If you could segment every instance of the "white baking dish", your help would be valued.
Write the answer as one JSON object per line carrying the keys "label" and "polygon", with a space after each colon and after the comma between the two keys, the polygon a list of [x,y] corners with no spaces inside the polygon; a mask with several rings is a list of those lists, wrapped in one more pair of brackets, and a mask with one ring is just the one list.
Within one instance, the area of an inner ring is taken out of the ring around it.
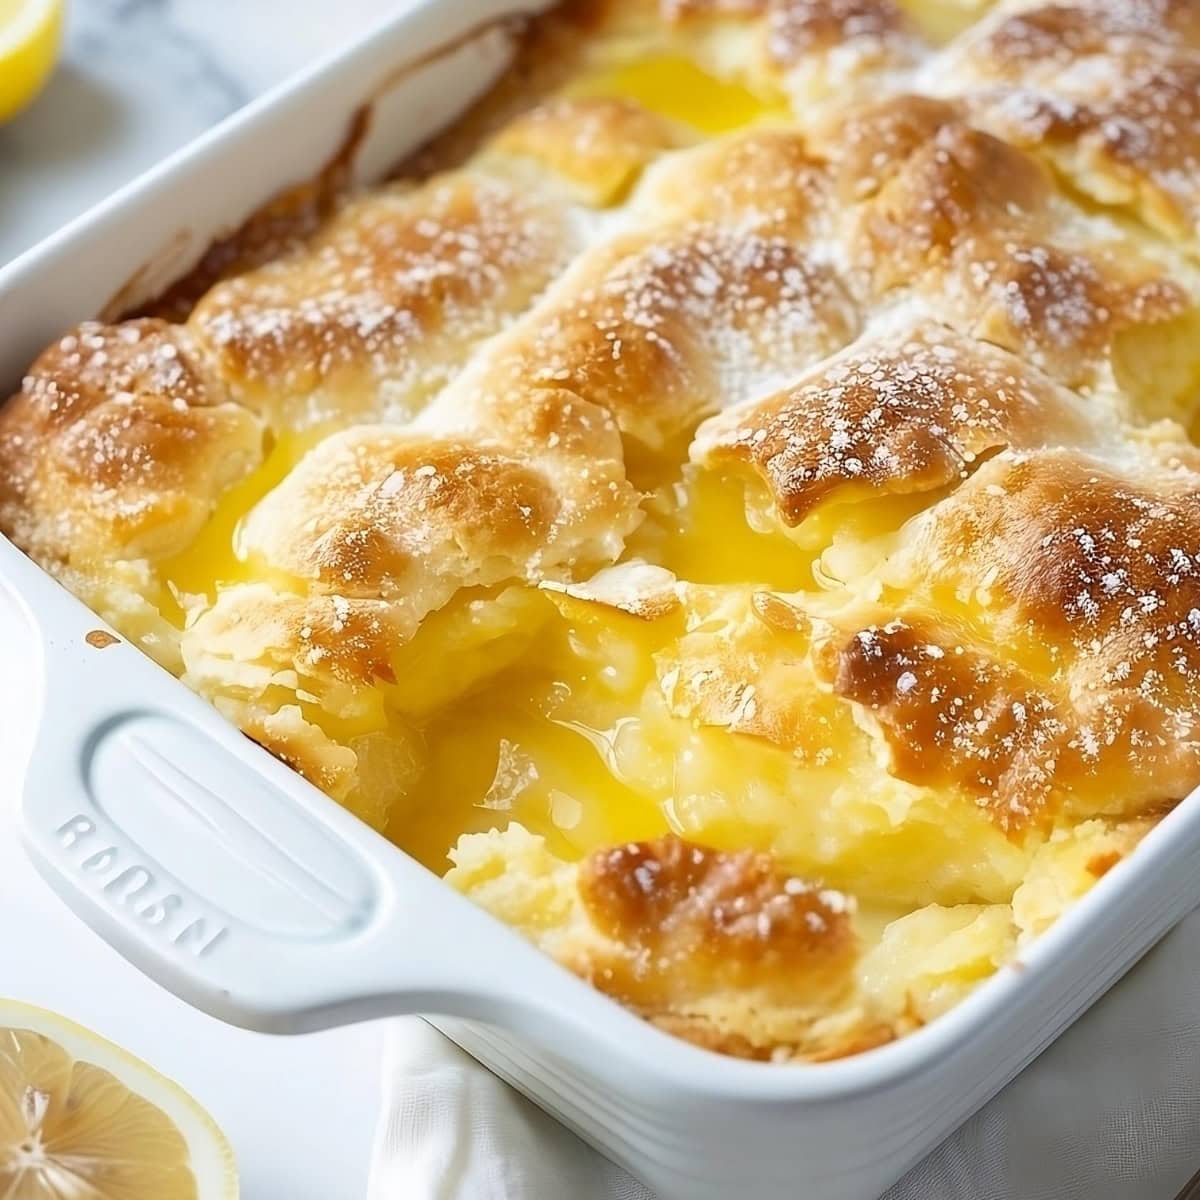
{"label": "white baking dish", "polygon": [[[670,1200],[805,1198],[809,1200],[866,1200],[877,1195],[1019,1071],[1200,899],[1200,807],[1193,796],[1025,955],[951,1013],[899,1043],[828,1065],[770,1066],[722,1058],[660,1033],[579,982],[240,735],[202,701],[126,643],[100,647],[99,620],[2,538],[0,588],[13,596],[41,653],[41,718],[24,794],[24,830],[31,855],[72,908],[137,966],[193,1004],[229,1022],[273,1032],[301,1031],[401,1012],[428,1012],[467,1049]],[[505,65],[509,39],[488,19],[523,7],[513,0],[426,0],[411,6],[366,40],[246,110],[0,273],[0,383],[12,384],[39,349],[72,322],[96,314],[134,276],[126,301],[142,300],[188,268],[207,245],[285,185],[312,177],[335,151],[360,105],[372,104],[371,131],[356,155],[356,173],[368,179],[448,120]],[[409,74],[398,69],[449,42],[459,48]]]}

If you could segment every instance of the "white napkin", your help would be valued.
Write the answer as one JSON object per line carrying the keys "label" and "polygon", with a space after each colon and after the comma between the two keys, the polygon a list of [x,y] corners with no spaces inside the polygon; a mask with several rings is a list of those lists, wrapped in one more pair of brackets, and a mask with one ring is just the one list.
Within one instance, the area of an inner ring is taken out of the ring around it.
{"label": "white napkin", "polygon": [[[1133,972],[987,1106],[886,1194],[886,1200],[1171,1200],[1200,1165],[1200,915],[1189,917]],[[416,1017],[392,1023],[383,1080],[383,1113],[377,1134],[369,1200],[651,1200],[649,1193]]]}

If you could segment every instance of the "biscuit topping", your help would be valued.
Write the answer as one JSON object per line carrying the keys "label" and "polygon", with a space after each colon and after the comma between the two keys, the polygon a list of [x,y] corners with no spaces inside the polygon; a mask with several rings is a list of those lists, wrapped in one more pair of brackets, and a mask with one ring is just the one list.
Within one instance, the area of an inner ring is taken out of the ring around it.
{"label": "biscuit topping", "polygon": [[144,317],[69,329],[37,359],[0,413],[0,529],[270,752],[478,902],[660,1029],[744,1058],[816,1060],[864,1051],[938,1017],[1042,932],[1200,782],[1200,55],[1200,10],[1193,1],[594,0],[530,20],[513,67],[481,102],[379,187],[336,196],[331,182],[282,197]]}

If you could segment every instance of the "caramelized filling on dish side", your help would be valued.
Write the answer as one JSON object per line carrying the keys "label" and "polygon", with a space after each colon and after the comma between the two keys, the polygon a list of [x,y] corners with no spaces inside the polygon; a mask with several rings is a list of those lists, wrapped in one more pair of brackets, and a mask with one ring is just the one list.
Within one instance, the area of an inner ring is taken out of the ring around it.
{"label": "caramelized filling on dish side", "polygon": [[44,352],[0,415],[0,527],[124,633],[314,783],[589,981],[659,1026],[715,1050],[764,1060],[825,1059],[877,1046],[934,1018],[1015,957],[1200,780],[1200,453],[1190,440],[1200,413],[1200,11],[1192,1],[597,0],[569,5],[529,26],[515,67],[393,184],[345,197],[315,232],[286,237],[272,260],[222,277],[177,324],[161,315],[78,327]]}

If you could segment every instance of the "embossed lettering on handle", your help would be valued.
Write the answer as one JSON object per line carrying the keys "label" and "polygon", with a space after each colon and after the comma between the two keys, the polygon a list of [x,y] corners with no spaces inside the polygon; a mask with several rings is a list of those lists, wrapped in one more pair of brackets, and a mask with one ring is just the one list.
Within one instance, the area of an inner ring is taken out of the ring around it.
{"label": "embossed lettering on handle", "polygon": [[174,889],[174,883],[135,861],[101,834],[94,820],[81,812],[60,825],[55,832],[67,864],[96,884],[113,905],[126,907],[148,926],[160,930],[165,941],[198,957],[208,954],[229,934],[229,927],[215,916],[190,903]]}
{"label": "embossed lettering on handle", "polygon": [[[75,870],[95,877],[110,903],[129,907],[148,924],[162,926],[175,944],[204,955],[239,925],[272,936],[314,941],[342,937],[363,926],[375,907],[372,878],[356,853],[341,844],[269,780],[255,773],[207,733],[164,714],[133,713],[110,720],[91,741],[84,766],[87,793],[96,812],[81,812],[58,828],[59,843]],[[120,835],[117,844],[107,844],[101,830],[108,821]]]}

